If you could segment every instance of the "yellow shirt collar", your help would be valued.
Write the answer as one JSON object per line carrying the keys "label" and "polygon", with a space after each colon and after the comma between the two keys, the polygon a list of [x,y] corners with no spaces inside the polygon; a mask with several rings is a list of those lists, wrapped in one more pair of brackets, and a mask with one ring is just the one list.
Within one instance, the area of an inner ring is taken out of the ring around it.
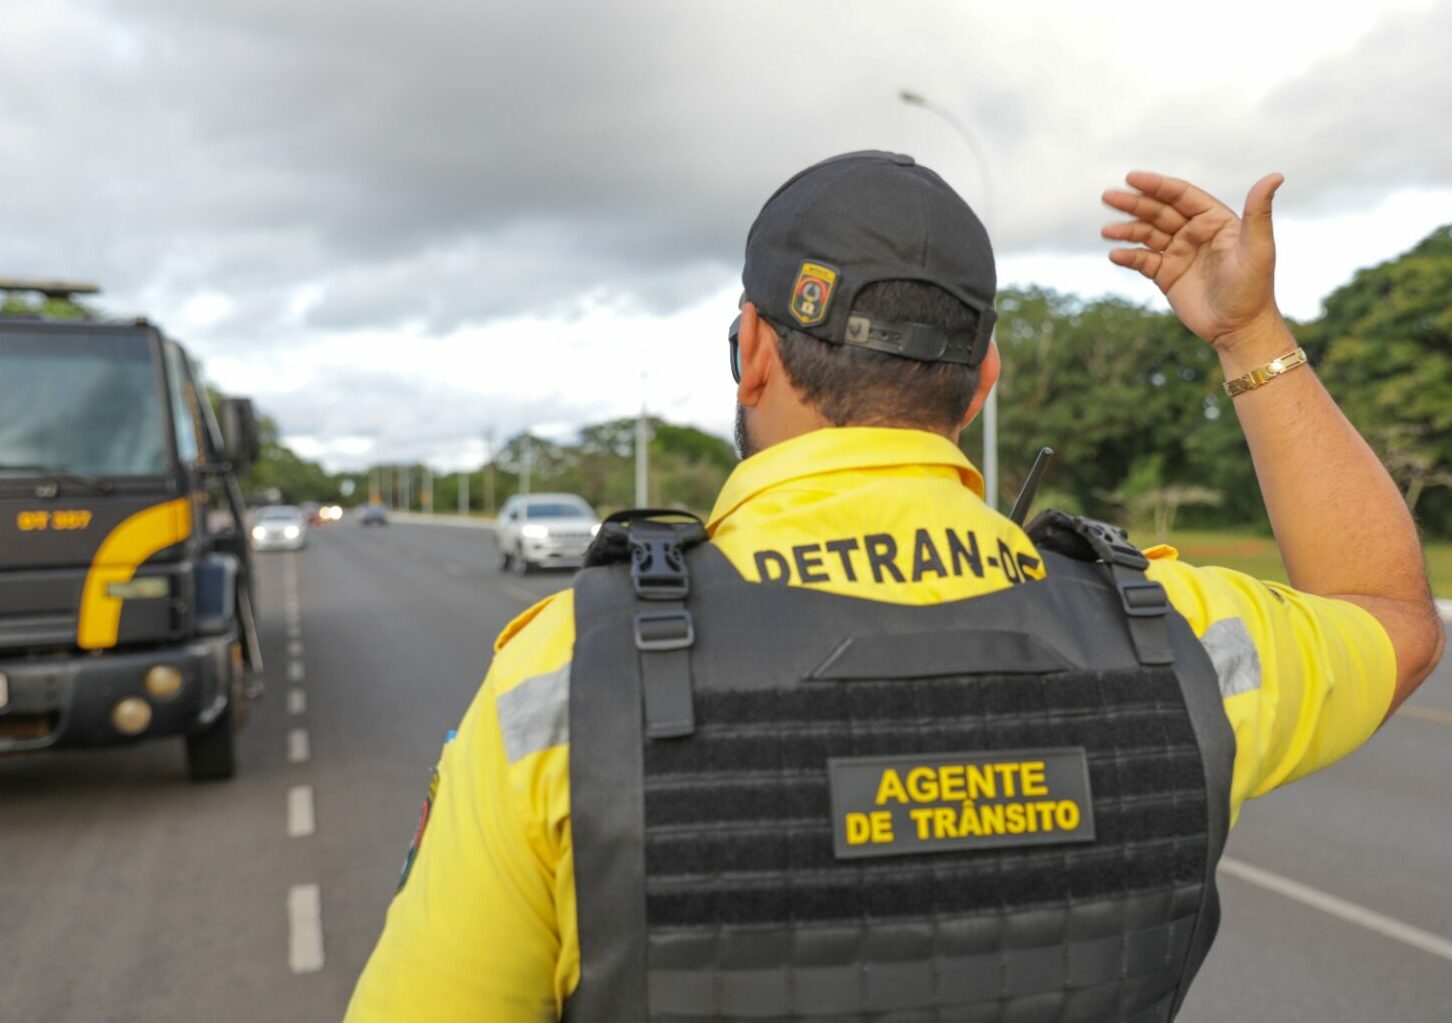
{"label": "yellow shirt collar", "polygon": [[984,492],[983,477],[956,445],[940,434],[914,429],[871,427],[822,428],[771,446],[739,464],[723,485],[707,525],[713,533],[719,524],[743,504],[782,483],[844,471],[887,469],[897,466],[942,466],[956,471],[964,486],[981,498]]}

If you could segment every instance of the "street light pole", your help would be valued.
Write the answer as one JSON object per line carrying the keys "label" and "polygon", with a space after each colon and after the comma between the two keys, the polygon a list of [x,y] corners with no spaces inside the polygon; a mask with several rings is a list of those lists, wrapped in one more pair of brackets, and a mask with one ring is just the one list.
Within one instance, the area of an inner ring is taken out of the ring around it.
{"label": "street light pole", "polygon": [[642,387],[640,412],[636,420],[635,437],[635,507],[645,508],[649,505],[648,482],[649,423],[647,418],[646,393],[646,376],[643,370],[641,375]]}
{"label": "street light pole", "polygon": [[[907,90],[900,90],[899,95],[901,102],[927,110],[946,122],[951,127],[973,154],[979,168],[983,195],[982,218],[988,225],[992,220],[992,181],[989,163],[983,150],[976,137],[962,120],[951,111],[929,100],[920,94]],[[998,509],[998,411],[997,390],[996,385],[989,393],[982,412],[984,449],[982,466],[985,483],[985,501],[991,508]]]}

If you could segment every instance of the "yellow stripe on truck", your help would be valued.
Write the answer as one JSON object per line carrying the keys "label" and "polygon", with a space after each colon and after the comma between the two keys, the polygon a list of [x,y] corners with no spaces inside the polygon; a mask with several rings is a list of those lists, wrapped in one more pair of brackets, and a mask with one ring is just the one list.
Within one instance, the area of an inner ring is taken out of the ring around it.
{"label": "yellow stripe on truck", "polygon": [[123,601],[109,594],[108,587],[130,582],[141,564],[154,554],[187,538],[191,532],[191,503],[186,497],[151,506],[128,517],[108,534],[95,555],[85,581],[81,600],[77,642],[82,649],[108,649],[116,644]]}

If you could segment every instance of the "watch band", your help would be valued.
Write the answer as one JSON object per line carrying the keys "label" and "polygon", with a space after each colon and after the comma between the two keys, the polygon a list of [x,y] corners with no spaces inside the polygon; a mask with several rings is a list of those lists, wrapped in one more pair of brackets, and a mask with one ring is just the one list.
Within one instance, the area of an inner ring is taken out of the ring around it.
{"label": "watch band", "polygon": [[1290,352],[1279,357],[1236,378],[1226,381],[1223,386],[1226,393],[1232,397],[1260,387],[1277,377],[1309,362],[1305,350],[1298,347]]}

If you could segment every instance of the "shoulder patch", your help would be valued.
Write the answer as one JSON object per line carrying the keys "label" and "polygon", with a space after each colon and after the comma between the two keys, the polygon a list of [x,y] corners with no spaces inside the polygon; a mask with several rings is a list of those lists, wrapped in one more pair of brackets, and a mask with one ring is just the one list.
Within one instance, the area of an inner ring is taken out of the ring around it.
{"label": "shoulder patch", "polygon": [[501,632],[496,640],[493,648],[496,653],[503,649],[511,640],[552,603],[558,599],[564,591],[560,591],[545,598],[533,605],[509,622]]}
{"label": "shoulder patch", "polygon": [[439,784],[439,769],[435,768],[432,774],[424,801],[421,808],[419,820],[412,840],[406,854],[405,860],[398,881],[397,887],[400,891],[409,879],[431,816],[431,812],[438,792]]}

